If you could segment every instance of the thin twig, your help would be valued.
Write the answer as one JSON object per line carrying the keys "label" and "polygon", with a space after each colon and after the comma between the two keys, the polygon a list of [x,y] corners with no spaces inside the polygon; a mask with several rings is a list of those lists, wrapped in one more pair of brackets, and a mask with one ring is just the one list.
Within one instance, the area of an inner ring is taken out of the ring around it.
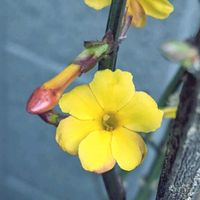
{"label": "thin twig", "polygon": [[52,125],[56,127],[57,127],[61,120],[69,116],[70,115],[62,114],[64,113],[59,113],[53,110],[49,110],[51,111],[48,111],[38,115],[41,119],[47,123]]}
{"label": "thin twig", "polygon": [[116,173],[114,169],[111,170],[107,172],[102,174],[102,176],[108,195],[110,200],[125,200],[126,198],[125,194],[125,190],[124,190],[122,181],[121,177],[117,174]]}
{"label": "thin twig", "polygon": [[100,61],[99,66],[99,70],[106,69],[107,69],[115,70],[116,60],[117,60],[118,46],[118,40],[120,35],[122,22],[125,11],[126,0],[113,0],[110,9],[110,11],[107,24],[106,32],[111,31],[113,35],[113,38],[115,42],[115,45],[111,54],[105,58]]}

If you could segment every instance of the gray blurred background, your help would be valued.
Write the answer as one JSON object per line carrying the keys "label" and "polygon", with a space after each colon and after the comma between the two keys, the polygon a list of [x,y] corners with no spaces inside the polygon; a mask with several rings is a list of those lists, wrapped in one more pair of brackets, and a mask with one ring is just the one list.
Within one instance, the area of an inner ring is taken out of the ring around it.
{"label": "gray blurred background", "polygon": [[[55,141],[55,128],[46,124],[36,116],[32,116],[26,113],[25,108],[26,101],[34,89],[60,71],[81,51],[84,40],[92,40],[101,39],[105,29],[108,13],[108,9],[97,12],[84,5],[83,0],[0,0],[0,21],[1,25],[0,36],[0,89],[1,93],[0,102],[0,200],[80,200],[85,199],[100,200],[107,199],[100,176],[82,170],[78,159],[61,151]],[[200,13],[198,0],[171,0],[175,8],[174,13],[165,21],[154,20],[149,17],[147,26],[143,29],[137,29],[131,28],[126,39],[121,46],[118,61],[118,67],[133,72],[136,89],[148,91],[157,101],[177,69],[177,65],[172,64],[162,58],[159,51],[159,47],[162,42],[173,39],[182,39],[192,36],[196,31],[199,25]],[[133,200],[141,182],[141,178],[147,173],[152,160],[156,152],[150,147],[149,152],[143,164],[135,170],[129,173],[126,183],[128,200]],[[94,70],[79,78],[73,85],[91,80]],[[166,122],[164,122],[163,127],[154,134],[155,141],[159,144]]]}

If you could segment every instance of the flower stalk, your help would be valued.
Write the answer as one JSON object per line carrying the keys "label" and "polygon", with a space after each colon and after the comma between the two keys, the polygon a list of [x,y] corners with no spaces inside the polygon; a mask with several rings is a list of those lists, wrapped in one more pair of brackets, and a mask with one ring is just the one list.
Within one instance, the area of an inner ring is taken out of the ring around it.
{"label": "flower stalk", "polygon": [[122,179],[116,174],[115,170],[111,170],[103,174],[103,180],[107,191],[109,195],[110,200],[124,200],[126,199],[125,194],[125,193],[124,189],[122,185],[123,183],[122,184]]}
{"label": "flower stalk", "polygon": [[47,123],[52,125],[56,127],[57,127],[61,120],[67,117],[68,117],[68,115],[59,113],[53,110],[49,110],[51,111],[48,111],[39,115],[40,118]]}
{"label": "flower stalk", "polygon": [[115,70],[115,67],[117,58],[118,50],[118,46],[119,38],[121,33],[122,23],[125,12],[125,10],[126,0],[113,0],[111,5],[109,15],[107,24],[106,31],[107,32],[111,31],[113,35],[114,43],[114,45],[112,53],[108,55],[100,61],[99,66],[99,70],[108,69]]}

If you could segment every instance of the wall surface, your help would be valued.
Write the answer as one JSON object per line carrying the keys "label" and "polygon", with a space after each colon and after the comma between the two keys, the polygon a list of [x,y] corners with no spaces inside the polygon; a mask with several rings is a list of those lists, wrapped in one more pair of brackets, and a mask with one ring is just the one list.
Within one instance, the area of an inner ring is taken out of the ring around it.
{"label": "wall surface", "polygon": [[[100,39],[104,32],[108,13],[108,9],[97,12],[85,6],[82,0],[1,0],[0,13],[1,26],[0,37],[0,89],[1,93],[0,102],[0,200],[79,200],[84,199],[101,200],[106,198],[101,177],[87,172],[81,169],[78,159],[61,151],[55,141],[55,128],[47,125],[37,117],[25,113],[25,106],[27,99],[33,90],[43,82],[53,76],[61,70],[81,51],[83,40],[93,40]],[[199,23],[199,11],[200,7],[197,0],[172,0],[176,10],[166,21],[159,21],[148,17],[148,25],[143,29],[130,29],[128,37],[121,46],[118,61],[119,68],[131,71],[134,75],[136,88],[148,92],[158,100],[167,84],[177,69],[176,65],[170,63],[160,56],[159,47],[165,40],[189,38],[197,30]],[[127,181],[128,199],[133,200],[139,184],[139,179],[147,172],[155,153],[153,149],[149,148],[149,154],[142,165],[128,175]],[[80,77],[73,85],[79,84],[91,80],[94,71]],[[155,134],[155,139],[159,143],[164,127]]]}

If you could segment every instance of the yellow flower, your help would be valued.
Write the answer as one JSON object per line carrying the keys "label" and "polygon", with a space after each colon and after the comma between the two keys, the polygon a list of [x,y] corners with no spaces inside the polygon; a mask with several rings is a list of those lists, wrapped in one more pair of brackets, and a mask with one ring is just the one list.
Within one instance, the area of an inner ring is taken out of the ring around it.
{"label": "yellow flower", "polygon": [[63,95],[59,103],[60,107],[62,111],[70,114],[71,116],[61,121],[57,129],[56,136],[56,140],[63,150],[73,155],[78,155],[84,169],[90,171],[98,173],[102,173],[112,169],[116,162],[123,169],[128,171],[133,169],[141,163],[147,151],[146,146],[141,136],[136,132],[151,132],[159,128],[162,120],[163,112],[159,110],[156,103],[149,95],[144,92],[137,92],[132,81],[132,75],[128,72],[117,70],[113,72],[109,70],[104,70],[102,71],[98,71],[91,83],[75,87],[73,90]]}
{"label": "yellow flower", "polygon": [[[167,0],[127,0],[127,7],[128,13],[127,11],[128,16],[132,16],[133,17],[132,21],[132,25],[137,27],[141,27],[145,25],[146,21],[146,16],[150,16],[155,18],[158,19],[164,19],[168,17],[169,15],[173,10],[173,5]],[[84,0],[87,5],[97,10],[101,9],[111,4],[111,0]]]}

